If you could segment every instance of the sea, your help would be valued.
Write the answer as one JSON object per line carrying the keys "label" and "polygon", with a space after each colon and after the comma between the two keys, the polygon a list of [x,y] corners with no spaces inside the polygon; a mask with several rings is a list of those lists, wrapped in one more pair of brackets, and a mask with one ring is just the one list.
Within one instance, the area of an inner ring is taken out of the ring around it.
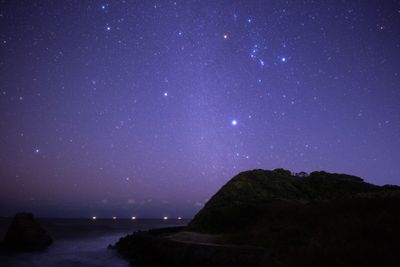
{"label": "sea", "polygon": [[[77,267],[126,267],[130,266],[128,261],[124,259],[115,251],[107,247],[116,243],[120,238],[136,231],[167,227],[182,226],[187,224],[190,220],[167,219],[169,220],[159,219],[100,219],[95,220],[91,219],[36,219],[55,241],[43,252],[7,254],[0,254],[0,267],[68,267],[72,266]],[[6,232],[13,219],[0,219],[0,239],[3,240]]]}

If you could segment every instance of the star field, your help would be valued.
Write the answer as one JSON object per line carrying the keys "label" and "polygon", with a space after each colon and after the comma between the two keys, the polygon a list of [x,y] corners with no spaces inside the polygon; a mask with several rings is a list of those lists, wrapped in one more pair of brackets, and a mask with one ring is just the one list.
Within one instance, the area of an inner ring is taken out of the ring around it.
{"label": "star field", "polygon": [[41,216],[67,216],[163,217],[192,216],[225,183],[238,172],[256,168],[271,169],[282,167],[296,172],[320,170],[353,174],[377,184],[399,184],[400,168],[400,5],[397,0],[369,3],[350,1],[317,3],[313,1],[109,1],[74,1],[0,1],[0,148],[0,215],[11,215],[20,210],[30,210]]}

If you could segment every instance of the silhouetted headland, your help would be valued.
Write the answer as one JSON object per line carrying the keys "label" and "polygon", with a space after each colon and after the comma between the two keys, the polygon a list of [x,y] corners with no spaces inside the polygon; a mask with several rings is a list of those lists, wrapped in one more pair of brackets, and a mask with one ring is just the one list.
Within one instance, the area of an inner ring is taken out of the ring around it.
{"label": "silhouetted headland", "polygon": [[295,174],[283,169],[255,170],[243,172],[234,177],[215,194],[197,214],[187,227],[161,229],[135,233],[120,239],[115,248],[137,266],[242,266],[392,266],[398,265],[397,255],[400,237],[400,187],[391,185],[379,186],[364,182],[361,178],[349,175],[323,172],[301,173]]}

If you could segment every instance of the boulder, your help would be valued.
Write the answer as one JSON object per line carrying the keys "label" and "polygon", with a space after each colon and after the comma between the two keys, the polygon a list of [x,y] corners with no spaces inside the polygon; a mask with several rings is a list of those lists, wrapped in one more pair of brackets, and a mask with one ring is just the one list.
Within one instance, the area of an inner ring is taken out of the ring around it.
{"label": "boulder", "polygon": [[5,248],[16,251],[38,251],[46,249],[52,242],[52,239],[34,218],[32,213],[17,213],[14,218],[5,236],[4,242],[3,244]]}

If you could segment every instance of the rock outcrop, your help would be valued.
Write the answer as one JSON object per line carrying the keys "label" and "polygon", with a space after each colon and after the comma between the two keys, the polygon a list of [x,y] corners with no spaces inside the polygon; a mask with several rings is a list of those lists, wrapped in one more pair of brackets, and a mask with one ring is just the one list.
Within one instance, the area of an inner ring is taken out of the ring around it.
{"label": "rock outcrop", "polygon": [[15,216],[6,234],[4,239],[3,246],[7,249],[15,251],[38,251],[46,249],[52,242],[52,239],[34,218],[32,213],[19,213],[15,215]]}

